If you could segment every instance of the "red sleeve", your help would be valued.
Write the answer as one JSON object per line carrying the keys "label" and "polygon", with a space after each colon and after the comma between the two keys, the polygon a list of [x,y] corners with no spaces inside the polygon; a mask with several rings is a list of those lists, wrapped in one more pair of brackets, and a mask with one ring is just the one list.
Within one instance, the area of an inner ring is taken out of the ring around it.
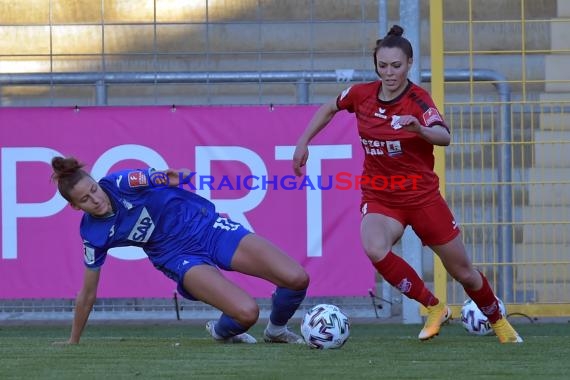
{"label": "red sleeve", "polygon": [[449,128],[445,122],[443,117],[435,105],[433,101],[430,96],[426,94],[422,99],[425,106],[420,110],[421,114],[418,119],[423,125],[427,127],[431,127],[435,125],[440,125],[444,127],[449,133]]}
{"label": "red sleeve", "polygon": [[423,112],[421,116],[420,120],[424,126],[429,127],[436,125],[441,125],[449,131],[449,129],[442,116],[439,112],[437,108],[433,105]]}
{"label": "red sleeve", "polygon": [[355,86],[352,86],[345,89],[342,93],[338,95],[336,102],[337,108],[340,110],[345,110],[351,113],[355,113],[355,101],[356,95],[355,97],[356,92],[354,89]]}

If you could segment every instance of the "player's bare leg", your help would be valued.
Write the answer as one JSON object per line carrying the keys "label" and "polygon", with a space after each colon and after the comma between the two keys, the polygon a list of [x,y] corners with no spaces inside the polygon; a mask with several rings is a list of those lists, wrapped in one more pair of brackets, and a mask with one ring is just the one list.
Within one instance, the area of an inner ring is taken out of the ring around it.
{"label": "player's bare leg", "polygon": [[197,299],[219,309],[223,313],[218,321],[207,321],[206,328],[215,340],[224,343],[256,343],[256,339],[245,332],[257,321],[259,314],[259,307],[252,297],[232,282],[225,278],[217,268],[207,265],[198,265],[191,268],[184,277],[184,289]]}
{"label": "player's bare leg", "polygon": [[309,277],[301,266],[278,248],[265,239],[251,233],[243,238],[232,260],[232,269],[268,280],[277,286],[272,296],[272,309],[267,327],[264,331],[264,341],[272,343],[303,343],[303,339],[298,335],[288,329],[287,324],[304,299],[309,281]]}

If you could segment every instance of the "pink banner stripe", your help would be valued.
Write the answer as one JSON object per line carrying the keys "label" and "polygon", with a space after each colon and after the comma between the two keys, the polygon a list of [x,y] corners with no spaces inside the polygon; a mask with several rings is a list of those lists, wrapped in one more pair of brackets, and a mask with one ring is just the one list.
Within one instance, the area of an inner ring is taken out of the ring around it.
{"label": "pink banner stripe", "polygon": [[[81,285],[84,267],[79,225],[81,214],[67,206],[50,181],[50,159],[55,155],[72,155],[81,159],[97,180],[110,171],[132,167],[187,168],[194,170],[201,181],[211,181],[212,189],[205,185],[192,190],[213,200],[220,211],[271,240],[304,266],[312,277],[308,296],[364,296],[374,284],[374,272],[361,247],[359,235],[360,216],[359,211],[360,193],[352,186],[348,191],[335,188],[335,176],[341,172],[360,175],[362,154],[352,115],[341,113],[325,131],[313,141],[306,179],[292,178],[291,159],[295,143],[316,109],[312,106],[284,106],[272,108],[260,107],[179,107],[174,111],[169,107],[96,107],[77,110],[70,108],[0,108],[0,177],[1,203],[0,298],[74,298]],[[139,249],[112,250],[103,270],[98,297],[171,297],[176,285],[154,268]],[[274,287],[267,282],[236,273],[228,273],[229,277],[255,297],[269,297]],[[217,187],[224,175],[226,186]]]}

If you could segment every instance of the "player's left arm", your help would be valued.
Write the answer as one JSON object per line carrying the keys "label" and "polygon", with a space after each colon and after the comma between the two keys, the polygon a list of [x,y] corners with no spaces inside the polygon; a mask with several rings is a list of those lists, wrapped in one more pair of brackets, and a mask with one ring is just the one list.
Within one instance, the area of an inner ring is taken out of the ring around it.
{"label": "player's left arm", "polygon": [[441,146],[447,146],[450,144],[451,138],[450,134],[447,128],[439,124],[434,124],[427,127],[422,124],[417,118],[412,115],[404,115],[400,116],[399,123],[402,127],[402,129],[415,133],[427,141],[434,145]]}
{"label": "player's left arm", "polygon": [[450,132],[443,117],[428,94],[420,92],[418,95],[421,101],[412,102],[409,109],[409,114],[400,116],[398,123],[404,130],[415,133],[422,138],[433,145],[442,146],[449,146],[451,139]]}
{"label": "player's left arm", "polygon": [[149,176],[151,185],[156,186],[169,186],[176,187],[183,183],[190,181],[195,173],[188,169],[174,169],[170,168],[165,170],[161,170],[149,169]]}
{"label": "player's left arm", "polygon": [[158,187],[176,187],[182,184],[187,183],[192,180],[195,173],[187,169],[171,169],[159,170],[152,168],[143,169],[125,170],[113,173],[104,178],[102,181],[106,181],[112,185],[116,186],[121,191],[130,193],[134,193],[142,191],[146,191],[151,188]]}

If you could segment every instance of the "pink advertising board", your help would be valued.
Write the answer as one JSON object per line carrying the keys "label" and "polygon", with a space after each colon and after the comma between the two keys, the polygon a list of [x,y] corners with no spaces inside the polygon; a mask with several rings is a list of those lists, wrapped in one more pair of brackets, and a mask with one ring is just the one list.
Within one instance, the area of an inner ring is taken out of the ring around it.
{"label": "pink advertising board", "polygon": [[[196,172],[193,191],[212,200],[218,209],[276,244],[304,266],[311,276],[309,296],[364,296],[374,284],[374,271],[362,250],[359,237],[359,191],[351,181],[361,170],[362,153],[355,128],[353,114],[339,113],[328,128],[312,142],[306,177],[294,178],[291,166],[292,153],[297,139],[316,110],[315,106],[249,107],[89,107],[76,110],[72,108],[0,108],[0,211],[1,215],[0,298],[73,298],[81,286],[84,268],[79,226],[81,214],[67,205],[50,180],[50,160],[54,155],[75,156],[85,163],[88,171],[97,179],[114,170],[129,168],[189,168]],[[102,271],[98,297],[172,297],[176,284],[154,269],[140,249],[122,248],[111,251]],[[225,272],[229,277],[256,297],[269,297],[274,287],[267,282],[240,274]],[[343,183],[336,181],[343,172]]]}

